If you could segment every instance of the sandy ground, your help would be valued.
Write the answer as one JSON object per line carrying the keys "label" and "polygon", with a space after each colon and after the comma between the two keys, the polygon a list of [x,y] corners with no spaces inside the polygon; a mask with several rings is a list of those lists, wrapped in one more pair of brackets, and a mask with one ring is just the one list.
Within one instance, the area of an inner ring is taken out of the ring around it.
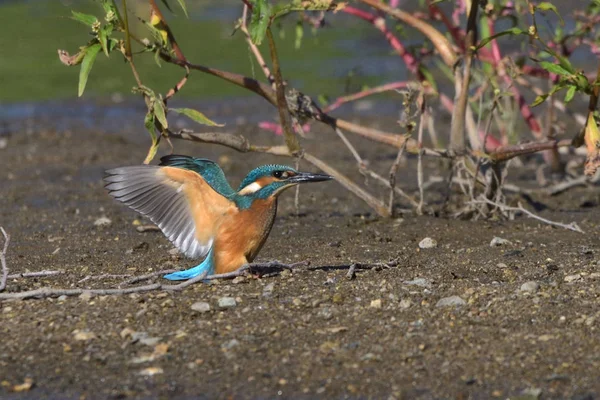
{"label": "sandy ground", "polygon": [[[0,302],[0,397],[4,399],[237,398],[476,398],[561,398],[594,399],[600,392],[600,354],[598,296],[600,292],[600,270],[598,265],[599,199],[597,190],[581,188],[556,197],[534,196],[542,216],[565,222],[577,221],[586,235],[545,225],[521,216],[514,221],[465,221],[442,217],[403,215],[394,219],[379,219],[362,203],[334,182],[304,187],[300,194],[301,216],[294,216],[293,191],[282,195],[278,219],[259,259],[291,262],[310,259],[311,267],[260,278],[247,278],[195,285],[177,293],[155,292],[119,296],[77,297]],[[196,264],[171,253],[172,246],[159,232],[137,232],[135,224],[147,222],[106,195],[101,179],[106,168],[138,163],[145,154],[145,141],[103,132],[35,133],[13,134],[0,154],[0,224],[13,236],[7,259],[11,273],[57,270],[65,272],[53,277],[9,279],[7,293],[40,287],[89,288],[113,287],[126,278],[80,280],[88,276],[105,274],[138,275],[167,268],[183,268]],[[218,148],[178,142],[176,151],[219,160],[235,186],[253,166],[282,159],[256,155],[242,155]],[[340,157],[340,145],[311,143],[323,158],[336,157],[338,168],[354,169],[351,156]],[[359,148],[374,162],[392,162],[394,151],[358,141]],[[397,266],[358,271],[354,280],[347,279],[348,265],[355,262],[369,263],[394,261]],[[404,173],[400,183],[410,192],[415,189],[413,173]],[[420,249],[418,243],[427,236],[438,242],[436,248]],[[245,131],[258,141],[273,140],[269,135]],[[439,187],[427,192],[433,204],[439,196]],[[499,246],[489,246],[495,236],[509,241]],[[111,220],[107,226],[94,225],[101,216]],[[429,176],[440,165],[428,160]],[[533,174],[527,169],[519,177],[529,179]]]}

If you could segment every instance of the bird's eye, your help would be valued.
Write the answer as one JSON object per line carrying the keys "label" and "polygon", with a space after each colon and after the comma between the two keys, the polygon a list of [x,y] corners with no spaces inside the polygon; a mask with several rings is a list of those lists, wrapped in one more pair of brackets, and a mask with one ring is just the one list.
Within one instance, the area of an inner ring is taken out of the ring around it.
{"label": "bird's eye", "polygon": [[284,173],[283,171],[275,171],[271,174],[276,178],[282,178],[282,177]]}

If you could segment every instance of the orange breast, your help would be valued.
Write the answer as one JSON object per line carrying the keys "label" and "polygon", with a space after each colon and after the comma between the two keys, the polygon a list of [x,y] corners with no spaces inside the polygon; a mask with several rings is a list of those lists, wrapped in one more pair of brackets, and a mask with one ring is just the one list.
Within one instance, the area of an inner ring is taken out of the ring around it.
{"label": "orange breast", "polygon": [[277,204],[274,198],[262,200],[255,200],[250,208],[239,212],[229,218],[224,218],[218,229],[218,233],[215,239],[214,248],[215,272],[219,274],[236,270],[245,264],[253,261],[267,238],[275,218]]}

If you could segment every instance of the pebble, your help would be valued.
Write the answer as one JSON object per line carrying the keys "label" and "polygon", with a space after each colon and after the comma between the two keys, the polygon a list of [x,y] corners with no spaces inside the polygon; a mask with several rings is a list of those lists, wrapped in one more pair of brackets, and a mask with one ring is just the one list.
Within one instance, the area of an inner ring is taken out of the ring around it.
{"label": "pebble", "polygon": [[564,281],[568,283],[569,283],[573,282],[578,281],[583,277],[579,274],[575,274],[571,275],[568,275],[564,277]]}
{"label": "pebble", "polygon": [[164,372],[162,368],[160,367],[149,367],[140,371],[138,374],[142,376],[153,376],[158,374],[162,374]]}
{"label": "pebble", "polygon": [[235,298],[231,297],[222,297],[218,299],[218,306],[223,309],[228,308],[232,308],[236,306],[237,304]]}
{"label": "pebble", "polygon": [[375,308],[379,309],[382,308],[382,300],[380,299],[375,299],[370,302],[370,306],[371,308]]}
{"label": "pebble", "polygon": [[539,283],[535,281],[530,281],[523,283],[520,288],[520,292],[525,292],[534,293],[538,291],[540,287]]}
{"label": "pebble", "polygon": [[104,216],[99,218],[94,221],[94,226],[98,226],[96,227],[103,226],[107,226],[111,225],[112,221],[108,218]]}
{"label": "pebble", "polygon": [[427,237],[425,238],[419,242],[419,248],[424,249],[434,248],[437,247],[437,241],[429,237]]}
{"label": "pebble", "polygon": [[8,140],[5,138],[0,138],[0,149],[4,149],[7,148],[8,144]]}
{"label": "pebble", "polygon": [[273,282],[268,284],[263,288],[262,296],[265,297],[269,297],[271,296],[274,289],[274,284]]}
{"label": "pebble", "polygon": [[458,296],[452,296],[444,298],[440,299],[436,304],[436,307],[459,306],[467,305],[466,304],[465,300]]}
{"label": "pebble", "polygon": [[490,245],[490,247],[496,247],[510,244],[512,243],[508,240],[499,237],[495,237],[491,240]]}
{"label": "pebble", "polygon": [[231,339],[231,340],[222,344],[221,347],[226,350],[229,350],[240,345],[240,342],[236,339]]}
{"label": "pebble", "polygon": [[211,309],[210,304],[206,302],[196,302],[191,305],[191,309],[194,311],[201,313],[209,312]]}
{"label": "pebble", "polygon": [[408,309],[411,305],[412,303],[410,299],[402,299],[399,303],[399,307],[402,309]]}
{"label": "pebble", "polygon": [[415,279],[408,281],[406,281],[402,282],[406,285],[411,285],[429,288],[432,286],[432,283],[428,280],[424,278],[415,278]]}

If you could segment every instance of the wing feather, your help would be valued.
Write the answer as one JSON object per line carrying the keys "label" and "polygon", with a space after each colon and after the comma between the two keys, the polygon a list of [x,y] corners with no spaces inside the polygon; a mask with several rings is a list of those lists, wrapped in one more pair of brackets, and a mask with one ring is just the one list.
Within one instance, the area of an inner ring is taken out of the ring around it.
{"label": "wing feather", "polygon": [[196,172],[175,167],[144,165],[140,166],[124,167],[108,170],[105,180],[109,194],[130,207],[151,219],[177,248],[188,257],[197,258],[207,255],[213,243],[217,225],[222,216],[233,207],[233,203],[218,193]]}

